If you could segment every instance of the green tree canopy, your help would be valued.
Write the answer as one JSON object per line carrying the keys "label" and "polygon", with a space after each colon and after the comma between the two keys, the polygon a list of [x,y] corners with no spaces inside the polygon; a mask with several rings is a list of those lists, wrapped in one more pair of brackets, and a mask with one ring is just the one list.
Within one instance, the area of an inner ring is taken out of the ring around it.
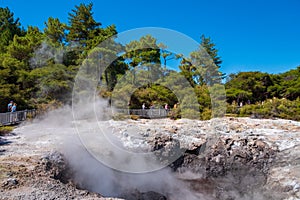
{"label": "green tree canopy", "polygon": [[21,27],[21,25],[19,21],[19,18],[15,19],[14,17],[14,13],[10,11],[10,9],[6,7],[7,8],[4,8],[0,7],[0,52],[4,52],[5,51],[5,47],[9,44],[10,41],[12,41],[15,35],[20,36],[24,35],[26,33],[25,32]]}
{"label": "green tree canopy", "polygon": [[179,67],[182,72],[190,82],[192,86],[206,84],[211,86],[217,83],[221,83],[222,78],[224,78],[224,74],[220,72],[220,65],[222,62],[218,54],[218,50],[216,49],[214,44],[209,37],[207,39],[203,34],[201,37],[201,42],[198,49],[190,53],[190,57],[186,58],[182,57],[181,64]]}

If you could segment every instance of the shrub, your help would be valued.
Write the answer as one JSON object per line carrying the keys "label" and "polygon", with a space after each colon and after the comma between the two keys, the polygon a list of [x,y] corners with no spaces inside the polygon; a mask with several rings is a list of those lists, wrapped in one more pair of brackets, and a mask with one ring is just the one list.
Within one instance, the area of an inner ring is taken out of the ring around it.
{"label": "shrub", "polygon": [[39,112],[39,114],[43,114],[48,112],[49,111],[54,110],[63,106],[62,102],[60,102],[56,100],[53,100],[49,102],[44,102],[40,103],[37,105],[37,109]]}
{"label": "shrub", "polygon": [[180,119],[181,117],[181,111],[179,107],[172,109],[169,113],[169,117],[172,119],[177,120],[175,119]]}
{"label": "shrub", "polygon": [[198,111],[194,109],[186,108],[187,109],[182,109],[181,112],[181,117],[191,119],[198,119],[200,118],[200,114],[199,111]]}
{"label": "shrub", "polygon": [[128,117],[130,116],[122,113],[117,113],[113,115],[112,118],[113,120],[120,121],[130,118]]}
{"label": "shrub", "polygon": [[13,131],[13,127],[9,126],[1,126],[0,129],[0,135],[3,136],[7,134],[8,134]]}
{"label": "shrub", "polygon": [[200,116],[201,118],[201,120],[208,120],[212,118],[212,110],[208,108],[204,108],[204,109]]}
{"label": "shrub", "polygon": [[130,116],[132,120],[138,120],[140,117],[137,115],[132,115]]}
{"label": "shrub", "polygon": [[252,116],[259,118],[280,118],[294,120],[300,120],[300,100],[299,98],[293,101],[291,101],[286,99],[282,99],[272,98],[274,99],[269,99],[263,102],[254,104],[246,105],[240,108],[236,107],[238,111],[235,110],[234,105],[228,105],[227,109],[227,113],[237,113],[239,117]]}

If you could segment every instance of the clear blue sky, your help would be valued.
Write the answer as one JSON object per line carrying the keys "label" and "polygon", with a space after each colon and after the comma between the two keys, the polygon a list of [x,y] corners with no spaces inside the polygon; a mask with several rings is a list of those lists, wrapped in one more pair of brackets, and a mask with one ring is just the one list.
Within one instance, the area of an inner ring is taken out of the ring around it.
{"label": "clear blue sky", "polygon": [[280,73],[296,67],[300,65],[300,0],[188,0],[182,1],[156,0],[148,1],[134,0],[136,1],[124,0],[92,0],[88,1],[78,0],[53,0],[49,1],[33,0],[0,0],[0,7],[7,7],[15,14],[15,18],[20,18],[20,22],[26,29],[28,25],[38,26],[40,29],[44,29],[44,24],[50,16],[58,18],[63,22],[68,23],[68,14],[75,6],[81,3],[86,3],[93,2],[93,6],[94,18],[105,26],[112,24],[116,25],[118,32],[122,32],[131,29],[145,27],[159,27],[171,29],[183,33],[199,42],[201,34],[211,37],[216,46],[223,61],[221,71],[228,74],[233,72],[246,71],[259,71],[273,73]]}

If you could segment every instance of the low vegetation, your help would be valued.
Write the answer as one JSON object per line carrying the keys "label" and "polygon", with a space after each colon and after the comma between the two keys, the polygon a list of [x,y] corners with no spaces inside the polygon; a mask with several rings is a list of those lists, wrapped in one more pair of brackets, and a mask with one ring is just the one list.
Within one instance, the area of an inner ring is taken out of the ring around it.
{"label": "low vegetation", "polygon": [[0,126],[0,136],[3,136],[8,134],[12,132],[13,131],[13,127],[11,126]]}

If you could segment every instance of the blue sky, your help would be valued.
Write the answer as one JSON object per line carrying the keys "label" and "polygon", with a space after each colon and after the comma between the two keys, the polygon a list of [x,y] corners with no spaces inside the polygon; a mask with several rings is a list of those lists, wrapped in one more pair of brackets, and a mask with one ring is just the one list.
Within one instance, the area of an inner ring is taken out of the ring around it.
{"label": "blue sky", "polygon": [[25,28],[29,25],[39,26],[40,30],[44,28],[44,24],[50,16],[58,18],[63,22],[68,23],[68,14],[75,6],[81,3],[86,3],[93,2],[93,6],[94,18],[104,26],[115,24],[119,33],[120,32],[143,27],[158,27],[170,29],[180,32],[190,37],[199,42],[202,34],[210,37],[215,44],[223,61],[221,71],[227,73],[235,73],[241,71],[259,71],[271,73],[280,73],[295,68],[300,65],[300,1],[296,0],[196,0],[175,1],[161,0],[143,1],[139,0],[133,1],[92,0],[88,1],[78,0],[53,0],[49,1],[27,0],[0,0],[0,7],[7,7],[15,14],[15,18],[20,18],[20,22]]}

